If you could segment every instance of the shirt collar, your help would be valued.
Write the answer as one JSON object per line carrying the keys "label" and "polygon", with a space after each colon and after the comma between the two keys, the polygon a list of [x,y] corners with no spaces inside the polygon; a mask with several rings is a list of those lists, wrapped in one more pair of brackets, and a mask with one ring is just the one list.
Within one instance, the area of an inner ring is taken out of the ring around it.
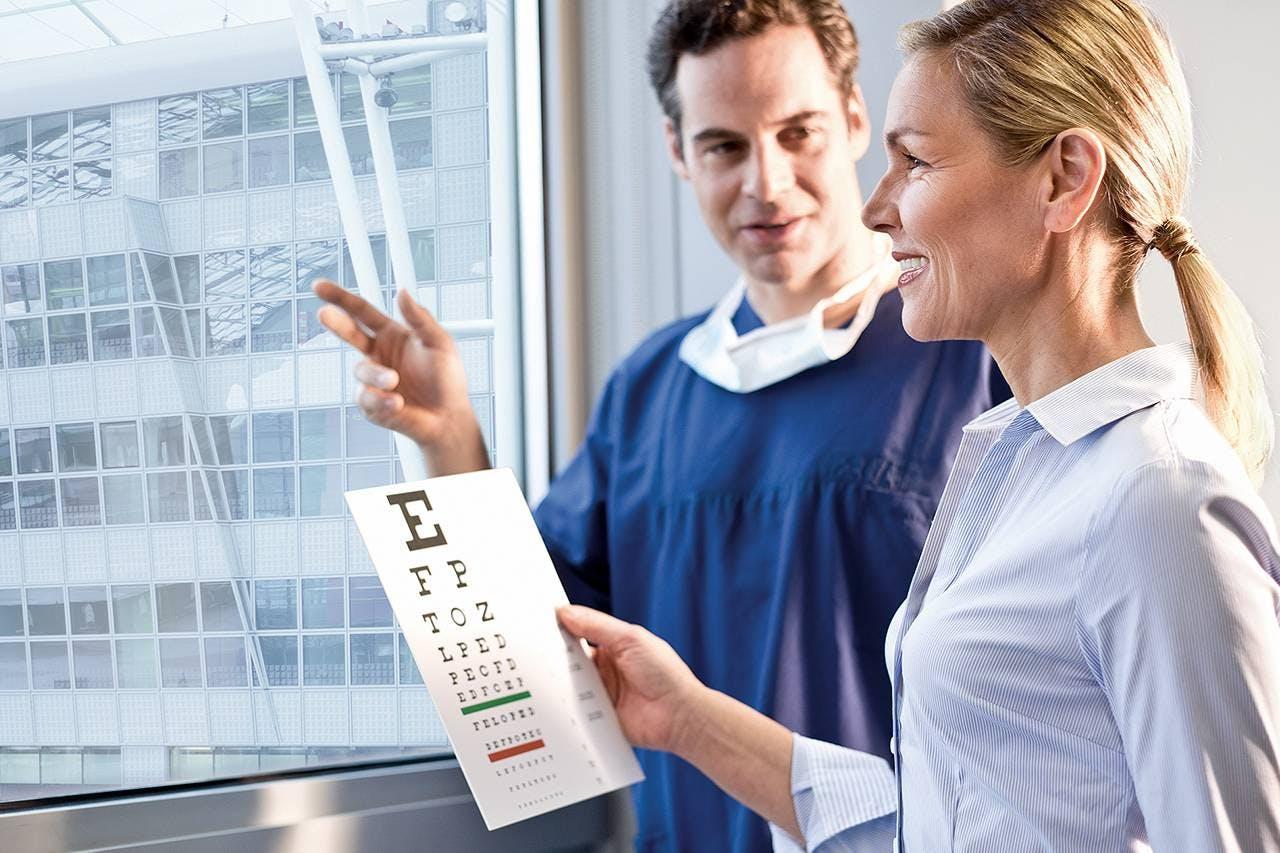
{"label": "shirt collar", "polygon": [[1142,349],[1102,366],[1029,404],[1026,409],[1046,431],[1065,447],[1083,437],[1136,411],[1166,400],[1193,398],[1197,375],[1194,354],[1189,343],[1184,342]]}

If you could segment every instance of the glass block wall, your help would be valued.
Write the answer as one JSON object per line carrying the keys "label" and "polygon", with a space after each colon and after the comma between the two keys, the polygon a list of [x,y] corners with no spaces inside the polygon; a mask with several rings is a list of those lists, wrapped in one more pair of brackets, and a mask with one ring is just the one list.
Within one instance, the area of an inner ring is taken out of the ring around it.
{"label": "glass block wall", "polygon": [[[318,324],[309,282],[323,275],[355,288],[306,81],[267,81],[0,121],[0,708],[0,800],[96,786],[131,786],[269,770],[360,755],[448,746],[342,498],[342,490],[388,483],[398,474],[389,433],[368,424],[353,404],[352,354]],[[484,56],[470,54],[396,76],[391,128],[417,270],[417,298],[444,321],[490,318],[486,89]],[[383,230],[356,79],[334,78],[369,229]],[[460,342],[480,423],[491,437],[494,406],[491,337]],[[374,250],[386,282],[386,239],[375,235]]]}

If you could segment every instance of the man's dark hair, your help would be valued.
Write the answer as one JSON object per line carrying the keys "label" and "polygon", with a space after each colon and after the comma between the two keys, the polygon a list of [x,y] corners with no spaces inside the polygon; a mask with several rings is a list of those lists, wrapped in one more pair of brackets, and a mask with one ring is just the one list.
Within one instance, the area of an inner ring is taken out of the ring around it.
{"label": "man's dark hair", "polygon": [[732,40],[754,36],[775,25],[807,26],[815,35],[834,81],[845,99],[852,94],[859,57],[857,36],[840,0],[670,0],[655,24],[648,47],[647,67],[650,80],[664,112],[673,124],[678,137],[680,132],[681,110],[675,83],[678,60],[684,54],[703,55]]}

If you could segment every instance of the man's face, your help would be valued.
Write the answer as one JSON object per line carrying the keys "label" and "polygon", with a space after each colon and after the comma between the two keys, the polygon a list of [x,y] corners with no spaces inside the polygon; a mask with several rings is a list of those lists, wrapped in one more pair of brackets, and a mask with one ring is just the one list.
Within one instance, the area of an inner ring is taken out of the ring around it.
{"label": "man's face", "polygon": [[677,67],[676,88],[682,110],[681,139],[668,122],[668,139],[675,171],[692,184],[706,222],[719,242],[751,280],[799,289],[834,263],[846,247],[859,216],[860,198],[854,163],[867,150],[869,131],[860,92],[844,99],[833,80],[814,34],[805,26],[775,26],[752,38],[733,40],[702,56],[683,54]]}

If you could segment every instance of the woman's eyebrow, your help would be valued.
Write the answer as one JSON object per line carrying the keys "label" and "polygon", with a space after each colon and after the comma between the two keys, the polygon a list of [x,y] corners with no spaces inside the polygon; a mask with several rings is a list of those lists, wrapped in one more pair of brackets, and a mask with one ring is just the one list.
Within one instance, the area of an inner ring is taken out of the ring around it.
{"label": "woman's eyebrow", "polygon": [[905,137],[912,136],[918,136],[923,137],[932,135],[928,132],[916,128],[906,127],[901,128],[896,128],[886,131],[884,137],[885,145],[891,147],[898,145],[901,140]]}

